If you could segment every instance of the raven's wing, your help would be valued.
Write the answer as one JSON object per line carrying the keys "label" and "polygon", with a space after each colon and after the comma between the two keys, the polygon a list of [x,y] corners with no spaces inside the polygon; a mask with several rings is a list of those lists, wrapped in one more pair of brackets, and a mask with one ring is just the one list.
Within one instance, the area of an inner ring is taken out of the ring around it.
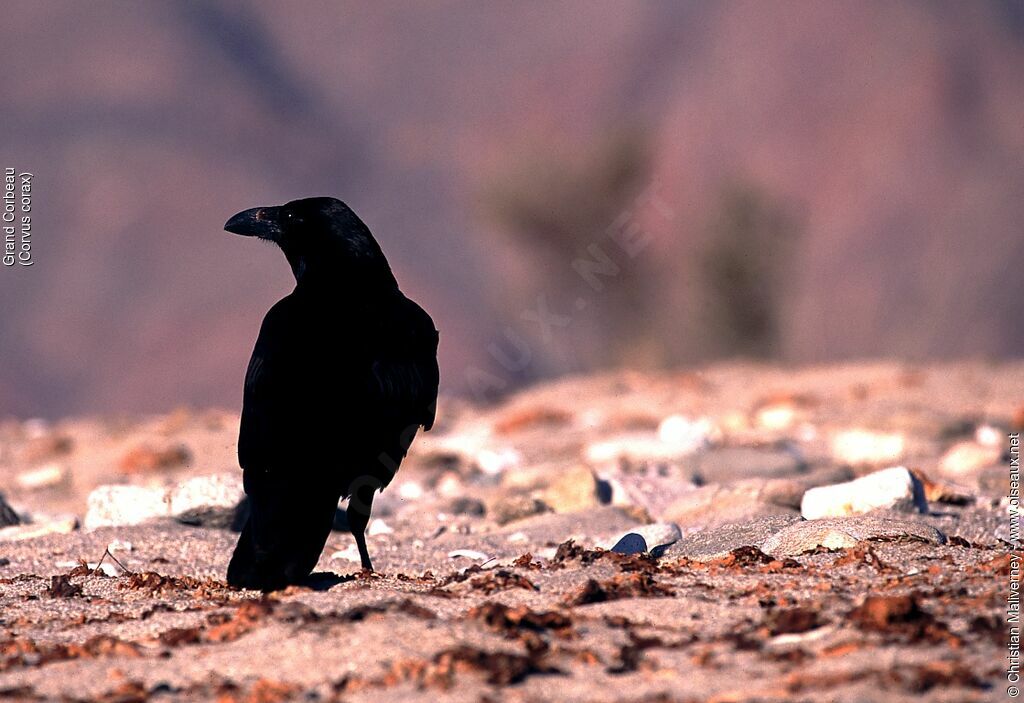
{"label": "raven's wing", "polygon": [[244,470],[266,470],[286,462],[288,447],[293,444],[286,439],[295,432],[298,419],[295,415],[294,395],[299,383],[295,353],[296,317],[294,303],[289,296],[276,303],[264,318],[245,376],[241,422],[238,446],[239,463]]}
{"label": "raven's wing", "polygon": [[389,423],[397,422],[430,430],[435,420],[439,378],[437,355],[439,335],[430,316],[415,303],[402,296],[394,311],[394,316],[385,323],[388,328],[381,338],[385,341],[374,356],[371,365],[370,395],[380,420]]}
{"label": "raven's wing", "polygon": [[387,486],[421,425],[429,430],[434,422],[439,377],[437,359],[438,334],[430,317],[419,306],[400,295],[342,319],[317,311],[311,316],[299,300],[282,299],[265,317],[246,375],[239,443],[239,463],[245,471],[246,491],[262,482],[264,473],[285,472],[296,477],[331,472],[331,467],[338,467],[339,490],[345,491],[356,471],[367,471]]}

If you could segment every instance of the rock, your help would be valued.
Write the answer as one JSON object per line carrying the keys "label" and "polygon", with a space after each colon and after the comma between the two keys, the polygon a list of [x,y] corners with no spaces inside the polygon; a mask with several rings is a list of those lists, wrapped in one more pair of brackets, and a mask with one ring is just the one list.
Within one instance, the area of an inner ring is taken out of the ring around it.
{"label": "rock", "polygon": [[511,544],[525,544],[529,542],[529,537],[525,533],[519,531],[510,534],[506,537],[506,541]]}
{"label": "rock", "polygon": [[826,518],[794,523],[768,538],[761,546],[762,551],[774,556],[793,556],[822,547],[829,549],[849,548],[864,540],[879,539],[913,538],[935,544],[943,544],[946,540],[945,535],[937,529],[921,522],[871,516],[859,516],[846,518]]}
{"label": "rock", "polygon": [[754,414],[754,422],[762,429],[771,432],[777,432],[785,430],[794,424],[796,417],[796,407],[793,403],[779,402],[759,407]]}
{"label": "rock", "polygon": [[152,519],[170,517],[170,506],[167,491],[161,488],[151,488],[127,485],[102,485],[93,490],[87,498],[87,510],[84,523],[85,529],[93,529],[99,527],[138,524]]}
{"label": "rock", "polygon": [[555,480],[543,493],[541,497],[544,503],[556,512],[565,513],[588,509],[601,504],[598,481],[591,469],[580,464],[560,471]]}
{"label": "rock", "polygon": [[707,417],[694,421],[676,414],[663,420],[656,434],[641,432],[625,433],[588,445],[584,453],[588,463],[595,465],[615,465],[625,462],[638,465],[673,461],[700,451],[709,446],[717,431]]}
{"label": "rock", "polygon": [[625,535],[607,549],[622,554],[640,554],[648,552],[647,542],[641,535],[630,532]]}
{"label": "rock", "polygon": [[170,514],[181,523],[226,528],[231,526],[236,507],[244,494],[242,475],[240,471],[191,478],[181,482],[169,492]]}
{"label": "rock", "polygon": [[979,445],[993,447],[999,447],[1001,450],[1007,433],[990,424],[981,424],[976,427],[974,433],[974,439]]}
{"label": "rock", "polygon": [[680,527],[674,523],[654,523],[633,528],[615,537],[600,544],[602,548],[624,554],[636,554],[650,552],[657,555],[661,553],[664,549],[678,541],[682,537]]}
{"label": "rock", "polygon": [[737,447],[721,447],[694,455],[686,460],[683,465],[690,476],[690,480],[699,485],[711,483],[724,483],[752,477],[786,477],[799,473],[804,467],[804,462],[796,450],[787,450],[767,448]]}
{"label": "rock", "polygon": [[804,393],[779,393],[759,399],[755,404],[751,413],[755,424],[763,430],[770,432],[780,432],[791,428],[805,411],[820,405],[820,399],[816,396]]}
{"label": "rock", "polygon": [[630,433],[591,443],[587,446],[584,453],[587,462],[593,465],[618,465],[624,462],[632,464],[642,464],[647,462],[672,460],[678,458],[679,454],[675,450],[668,447],[653,435],[649,433]]}
{"label": "rock", "polygon": [[895,463],[903,458],[905,450],[905,440],[902,434],[892,433],[882,433],[859,429],[839,432],[832,439],[831,450],[832,456],[837,463],[853,466],[878,466]]}
{"label": "rock", "polygon": [[487,512],[500,526],[511,522],[535,515],[551,511],[550,507],[541,500],[532,496],[520,494],[504,494],[491,501],[487,506]]}
{"label": "rock", "polygon": [[456,472],[448,470],[443,473],[434,484],[434,488],[439,496],[447,498],[457,498],[463,495],[466,490],[465,484],[460,475]]}
{"label": "rock", "polygon": [[728,486],[712,485],[699,488],[681,497],[668,506],[661,515],[661,519],[677,523],[683,527],[699,527],[703,528],[744,521],[771,515],[795,515],[797,511],[776,504],[765,502],[761,497],[764,482],[752,482],[748,484]]}
{"label": "rock", "polygon": [[367,536],[374,536],[390,534],[394,534],[394,529],[389,526],[386,522],[380,519],[373,519],[370,523],[367,532]]}
{"label": "rock", "polygon": [[448,557],[453,559],[458,558],[464,558],[476,561],[487,561],[489,558],[487,554],[475,550],[467,549],[457,549],[449,552]]}
{"label": "rock", "polygon": [[878,509],[886,509],[904,512],[928,512],[922,483],[905,467],[894,467],[867,475],[849,482],[813,488],[805,492],[801,505],[801,514],[806,520],[826,517],[839,517],[861,514]]}
{"label": "rock", "polygon": [[424,494],[424,490],[421,484],[415,481],[409,480],[405,480],[398,483],[396,492],[400,499],[404,501],[416,501],[422,498]]}
{"label": "rock", "polygon": [[118,465],[122,473],[129,474],[143,473],[174,468],[188,464],[191,460],[191,454],[183,444],[169,444],[165,446],[154,446],[146,444],[135,447],[126,453]]}
{"label": "rock", "polygon": [[986,445],[974,442],[961,442],[952,446],[940,459],[938,467],[940,472],[953,476],[961,476],[967,474],[972,474],[984,468],[995,465],[1000,463],[1002,449],[997,445]]}
{"label": "rock", "polygon": [[78,528],[78,517],[71,515],[66,515],[42,519],[37,522],[0,528],[0,542],[6,542],[32,539],[52,534],[67,534]]}
{"label": "rock", "polygon": [[707,561],[725,556],[734,549],[747,546],[761,549],[766,540],[786,527],[802,520],[798,515],[772,515],[741,523],[734,523],[700,531],[685,537],[668,548],[662,556],[667,559],[687,558],[696,561]]}
{"label": "rock", "polygon": [[17,512],[11,507],[2,494],[0,494],[0,528],[3,528],[20,524],[22,521]]}
{"label": "rock", "polygon": [[57,463],[51,463],[36,469],[20,473],[15,479],[16,483],[23,489],[31,491],[53,487],[65,483],[69,477],[69,473],[66,467]]}
{"label": "rock", "polygon": [[517,450],[510,448],[496,450],[492,449],[484,449],[477,452],[474,458],[474,464],[483,474],[496,475],[517,467],[522,463],[522,458]]}
{"label": "rock", "polygon": [[702,418],[695,420],[677,414],[666,417],[659,425],[657,431],[658,439],[667,446],[675,448],[678,452],[687,454],[699,451],[707,447],[710,443],[715,430],[711,421],[707,418]]}

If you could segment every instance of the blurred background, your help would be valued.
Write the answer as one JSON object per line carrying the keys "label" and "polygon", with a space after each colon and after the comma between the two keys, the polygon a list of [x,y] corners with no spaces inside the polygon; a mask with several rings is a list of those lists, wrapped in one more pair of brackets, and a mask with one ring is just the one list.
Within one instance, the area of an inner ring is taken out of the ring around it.
{"label": "blurred background", "polygon": [[1018,356],[1024,339],[1024,2],[864,2],[255,3],[223,2],[8,2],[0,26],[0,164],[34,173],[33,267],[0,269],[0,415],[35,416],[162,411],[181,405],[238,407],[246,362],[264,312],[294,284],[280,251],[222,232],[223,221],[240,209],[313,195],[334,195],[348,202],[376,233],[406,293],[428,308],[441,331],[442,389],[487,400],[542,378],[609,367],[680,367],[740,356],[792,364],[879,357],[903,359]]}

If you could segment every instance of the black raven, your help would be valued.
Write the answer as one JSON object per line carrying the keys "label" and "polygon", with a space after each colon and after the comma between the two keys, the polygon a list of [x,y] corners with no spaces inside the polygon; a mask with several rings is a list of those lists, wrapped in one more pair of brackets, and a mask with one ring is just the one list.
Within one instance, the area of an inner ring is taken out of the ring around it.
{"label": "black raven", "polygon": [[295,290],[272,307],[265,317],[246,373],[238,453],[251,510],[228,567],[227,578],[231,585],[271,591],[307,579],[317,562],[329,535],[339,498],[349,496],[347,515],[365,570],[372,570],[364,534],[375,492],[390,483],[420,426],[429,431],[434,421],[439,377],[436,355],[439,335],[429,314],[402,294],[386,259],[370,231],[347,205],[331,197],[295,200],[282,206],[254,208],[234,215],[223,227],[230,232],[272,241],[282,249],[296,279]]}

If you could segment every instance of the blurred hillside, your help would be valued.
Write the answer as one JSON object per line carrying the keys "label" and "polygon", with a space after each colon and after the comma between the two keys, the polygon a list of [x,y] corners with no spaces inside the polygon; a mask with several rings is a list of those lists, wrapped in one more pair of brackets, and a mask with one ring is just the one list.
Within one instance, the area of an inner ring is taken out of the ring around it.
{"label": "blurred hillside", "polygon": [[189,404],[237,406],[244,367],[262,315],[293,284],[280,252],[222,233],[223,220],[243,207],[332,193],[348,202],[375,231],[406,292],[430,310],[442,332],[443,382],[451,392],[499,393],[538,377],[609,365],[662,366],[741,354],[797,362],[868,356],[1019,355],[1024,339],[1020,262],[1024,257],[1024,5],[1014,0],[969,3],[565,3],[519,5],[373,3],[16,3],[0,31],[0,119],[4,164],[35,173],[35,267],[0,271],[0,415],[137,412]]}

